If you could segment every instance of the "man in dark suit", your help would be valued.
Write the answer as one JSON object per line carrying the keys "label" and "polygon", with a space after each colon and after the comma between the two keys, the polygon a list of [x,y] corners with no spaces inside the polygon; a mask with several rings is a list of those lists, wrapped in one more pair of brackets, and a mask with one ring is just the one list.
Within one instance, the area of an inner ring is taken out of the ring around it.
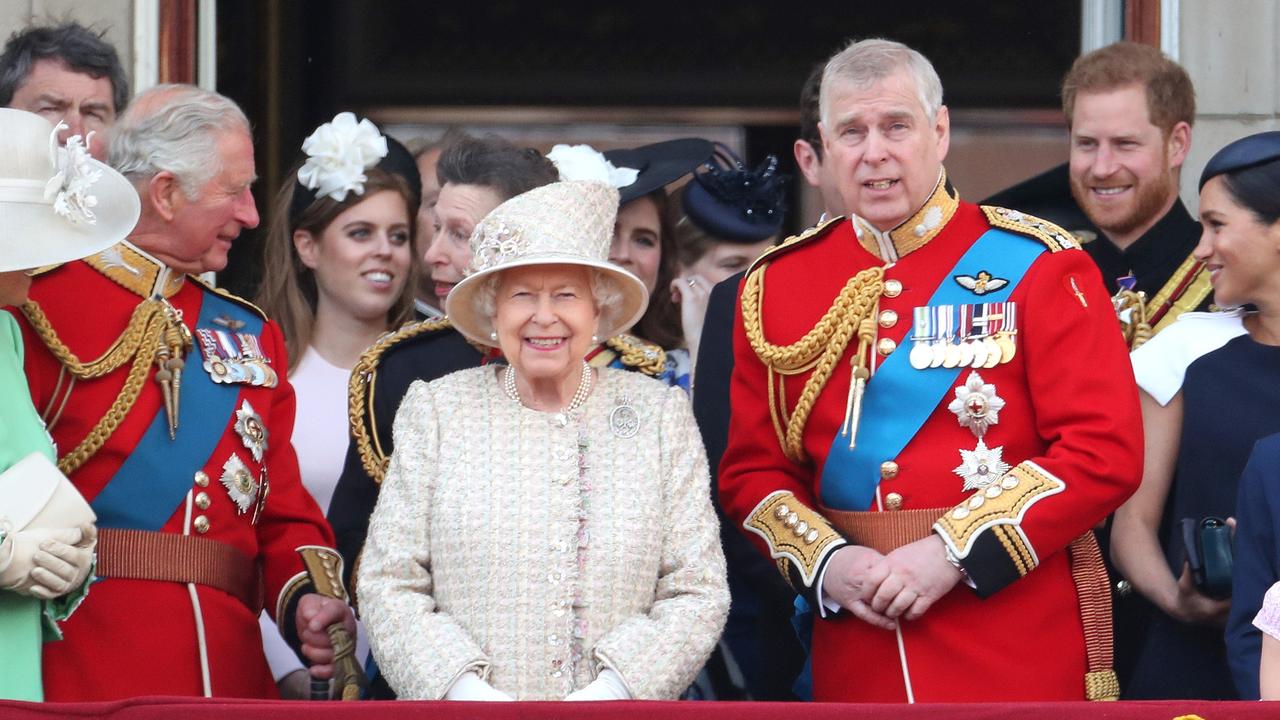
{"label": "man in dark suit", "polygon": [[[729,570],[732,605],[725,638],[743,670],[747,693],[755,700],[797,700],[792,686],[806,659],[791,623],[795,593],[780,576],[775,566],[761,557],[738,528],[731,525],[721,512],[721,534]],[[739,287],[745,273],[739,273],[717,284],[710,295],[698,352],[693,407],[714,479],[727,443],[730,411],[729,390],[734,363],[732,344],[733,323]],[[823,65],[816,66],[802,89],[800,134],[792,149],[805,180],[820,192],[824,207],[823,220],[843,214],[840,198],[824,164],[823,146],[818,128],[818,97]]]}

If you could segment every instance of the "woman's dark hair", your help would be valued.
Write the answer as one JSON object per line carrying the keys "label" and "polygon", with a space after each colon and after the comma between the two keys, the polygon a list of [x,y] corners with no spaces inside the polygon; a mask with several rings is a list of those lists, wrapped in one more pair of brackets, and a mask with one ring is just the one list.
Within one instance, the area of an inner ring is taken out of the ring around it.
{"label": "woman's dark hair", "polygon": [[1222,176],[1227,191],[1236,202],[1251,211],[1260,222],[1270,225],[1280,219],[1280,158],[1271,161],[1234,171],[1225,172]]}
{"label": "woman's dark hair", "polygon": [[655,287],[644,314],[634,327],[634,334],[665,349],[675,349],[684,343],[680,308],[671,298],[670,282],[676,277],[678,264],[674,227],[671,222],[669,208],[669,199],[665,189],[660,188],[630,202],[639,202],[647,199],[655,204],[658,213],[660,234],[659,243],[661,253]]}

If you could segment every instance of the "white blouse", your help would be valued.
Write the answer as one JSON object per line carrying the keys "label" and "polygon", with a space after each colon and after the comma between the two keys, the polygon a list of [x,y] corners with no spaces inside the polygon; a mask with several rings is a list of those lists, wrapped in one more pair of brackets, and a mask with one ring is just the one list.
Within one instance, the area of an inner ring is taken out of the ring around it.
{"label": "white blouse", "polygon": [[414,382],[403,401],[394,425],[395,451],[373,515],[356,582],[359,604],[380,669],[400,698],[439,699],[464,671],[476,671],[496,688],[520,700],[557,700],[589,683],[604,667],[618,672],[633,698],[674,698],[688,686],[717,642],[727,614],[729,598],[705,455],[685,392],[636,373],[603,368],[585,405],[569,414],[535,412],[505,394],[495,367],[460,371],[430,383]]}
{"label": "white blouse", "polygon": [[1230,340],[1246,332],[1243,323],[1244,311],[1239,309],[1225,312],[1188,312],[1181,315],[1171,324],[1130,354],[1138,386],[1163,406],[1168,404],[1181,388],[1187,368],[1198,358],[1223,346]]}

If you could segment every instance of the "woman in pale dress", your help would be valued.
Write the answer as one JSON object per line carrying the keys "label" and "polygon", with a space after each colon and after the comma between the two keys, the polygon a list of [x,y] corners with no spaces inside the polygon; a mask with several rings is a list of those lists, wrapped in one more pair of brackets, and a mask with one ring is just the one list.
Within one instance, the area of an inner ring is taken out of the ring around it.
{"label": "woman in pale dress", "polygon": [[[133,228],[141,211],[136,194],[124,176],[87,155],[88,139],[73,135],[64,147],[56,147],[56,134],[68,126],[55,127],[40,116],[20,110],[0,109],[0,308],[0,369],[0,700],[42,701],[42,643],[62,637],[57,624],[67,618],[88,592],[96,540],[92,512],[54,465],[57,455],[42,420],[32,403],[24,371],[24,339],[12,315],[27,299],[33,268],[74,260],[102,251],[123,240]],[[61,517],[81,516],[84,524],[48,526],[38,521],[52,512]],[[46,482],[65,483],[65,492],[38,489]],[[61,500],[64,507],[50,507]]]}
{"label": "woman in pale dress", "polygon": [[[343,112],[314,131],[302,145],[307,158],[294,171],[276,199],[274,217],[267,236],[263,284],[257,300],[269,317],[279,322],[288,348],[289,378],[297,396],[297,419],[292,438],[297,454],[302,483],[326,513],[343,466],[348,440],[347,390],[350,373],[363,352],[382,335],[413,318],[415,281],[414,223],[421,192],[421,181],[414,158],[396,140],[382,135],[371,122]],[[260,621],[267,657],[283,697],[298,698],[309,694],[307,673],[264,612]],[[357,657],[363,665],[368,645],[361,630],[357,639]]]}
{"label": "woman in pale dress", "polygon": [[495,208],[475,229],[470,274],[451,291],[445,306],[455,326],[472,341],[501,349],[510,365],[474,368],[410,387],[395,422],[395,449],[358,570],[359,602],[379,667],[400,698],[478,700],[587,700],[676,698],[693,679],[718,639],[728,608],[724,561],[710,499],[707,465],[685,393],[639,374],[584,364],[587,349],[634,323],[646,306],[647,292],[641,280],[606,261],[618,204],[618,192],[604,182],[556,182],[516,197]]}

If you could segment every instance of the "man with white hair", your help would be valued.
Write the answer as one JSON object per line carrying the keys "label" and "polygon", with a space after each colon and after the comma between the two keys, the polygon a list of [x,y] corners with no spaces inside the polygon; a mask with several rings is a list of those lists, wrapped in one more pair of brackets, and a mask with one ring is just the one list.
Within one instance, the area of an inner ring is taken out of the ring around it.
{"label": "man with white hair", "polygon": [[814,700],[880,702],[1105,699],[1119,694],[1110,664],[1110,596],[1091,527],[1132,493],[1140,479],[1142,442],[1136,390],[1109,299],[1094,266],[1066,232],[1044,221],[1009,210],[963,203],[942,168],[949,144],[949,118],[936,72],[925,57],[898,42],[864,39],[835,54],[824,69],[820,98],[822,146],[844,205],[854,216],[825,223],[761,256],[744,279],[735,331],[731,431],[718,479],[723,506],[815,609],[812,658]]}
{"label": "man with white hair", "polygon": [[[313,678],[331,675],[334,652],[325,628],[342,620],[355,632],[340,580],[341,563],[320,510],[302,486],[290,439],[296,402],[286,376],[284,343],[279,329],[247,302],[204,284],[194,275],[224,268],[231,243],[260,220],[249,189],[256,176],[248,120],[231,99],[192,86],[168,85],[141,94],[116,125],[109,151],[110,162],[132,183],[142,202],[141,220],[125,242],[83,260],[51,268],[36,278],[21,318],[27,348],[26,367],[32,395],[60,452],[59,465],[93,506],[101,529],[93,596],[64,628],[65,640],[46,649],[46,698],[53,701],[105,700],[141,695],[275,697],[276,689],[263,654],[257,619],[263,604],[313,663]],[[93,181],[71,162],[67,181],[92,208]]]}

